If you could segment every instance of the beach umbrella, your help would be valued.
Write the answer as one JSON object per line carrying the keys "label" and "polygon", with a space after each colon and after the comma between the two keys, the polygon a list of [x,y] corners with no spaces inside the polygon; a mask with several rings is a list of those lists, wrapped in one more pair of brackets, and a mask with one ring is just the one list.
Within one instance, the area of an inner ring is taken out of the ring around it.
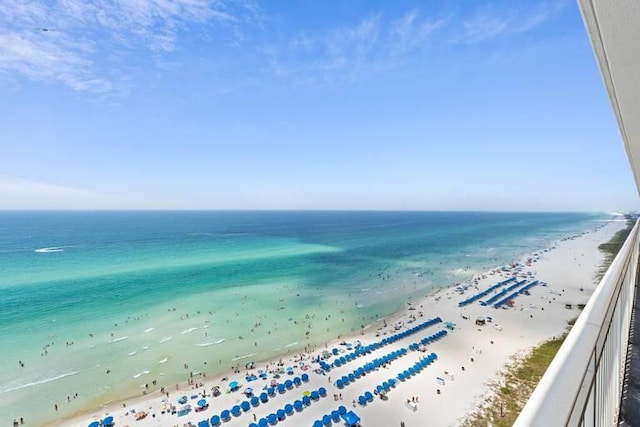
{"label": "beach umbrella", "polygon": [[331,418],[336,422],[339,422],[340,418],[340,414],[338,410],[333,410],[331,414]]}
{"label": "beach umbrella", "polygon": [[338,407],[338,413],[341,415],[345,414],[347,411],[346,407],[341,405],[341,406]]}
{"label": "beach umbrella", "polygon": [[355,375],[352,373],[351,372],[348,376],[350,382],[351,380],[351,382],[355,381]]}
{"label": "beach umbrella", "polygon": [[373,401],[373,394],[370,392],[368,391],[364,393],[364,397],[369,401]]}
{"label": "beach umbrella", "polygon": [[268,401],[268,398],[267,393],[263,393],[265,392],[261,393],[260,398],[260,399],[263,403]]}
{"label": "beach umbrella", "polygon": [[275,393],[275,388],[273,387],[268,387],[267,390],[267,394],[270,395],[274,395]]}
{"label": "beach umbrella", "polygon": [[211,417],[210,422],[212,426],[216,426],[220,424],[220,417],[217,415],[215,415]]}
{"label": "beach umbrella", "polygon": [[226,420],[230,418],[230,411],[228,410],[223,410],[221,413],[220,417],[222,420]]}
{"label": "beach umbrella", "polygon": [[113,424],[113,418],[112,416],[108,416],[103,419],[101,424],[103,425],[101,426],[109,426]]}
{"label": "beach umbrella", "polygon": [[322,419],[324,425],[330,425],[332,423],[330,415],[324,415]]}
{"label": "beach umbrella", "polygon": [[208,427],[209,425],[209,421],[207,420],[203,420],[199,422],[198,423],[198,427]]}
{"label": "beach umbrella", "polygon": [[308,396],[303,396],[302,401],[304,405],[310,405],[311,401],[310,397]]}
{"label": "beach umbrella", "polygon": [[285,385],[281,383],[282,384],[278,384],[277,388],[279,393],[283,393],[287,390],[285,390]]}
{"label": "beach umbrella", "polygon": [[342,389],[344,388],[344,382],[343,384],[342,380],[338,379],[335,384],[337,388]]}
{"label": "beach umbrella", "polygon": [[359,404],[363,406],[366,405],[366,398],[363,396],[359,396],[358,401]]}
{"label": "beach umbrella", "polygon": [[325,388],[324,387],[320,387],[318,390],[319,395],[322,397],[326,396],[327,392]]}
{"label": "beach umbrella", "polygon": [[236,381],[231,381],[229,384],[229,388],[232,389],[234,389],[238,387],[238,382]]}
{"label": "beach umbrella", "polygon": [[280,409],[276,411],[277,418],[280,420],[282,420],[286,417],[285,412],[283,409]]}
{"label": "beach umbrella", "polygon": [[342,375],[341,380],[345,385],[349,383],[349,378],[347,376],[343,376]]}
{"label": "beach umbrella", "polygon": [[295,377],[293,380],[294,384],[297,386],[301,384],[301,380],[300,377]]}
{"label": "beach umbrella", "polygon": [[295,400],[293,404],[294,408],[299,411],[303,409],[303,402],[300,400]]}
{"label": "beach umbrella", "polygon": [[197,404],[199,407],[203,407],[207,405],[207,403],[205,399],[200,399],[197,403]]}
{"label": "beach umbrella", "polygon": [[253,406],[257,406],[259,404],[259,400],[258,397],[254,396],[253,396],[250,401],[251,405]]}
{"label": "beach umbrella", "polygon": [[304,373],[301,376],[301,378],[303,382],[307,382],[309,381],[309,377],[308,374]]}
{"label": "beach umbrella", "polygon": [[258,427],[266,427],[268,425],[268,421],[264,418],[261,418],[258,423]]}
{"label": "beach umbrella", "polygon": [[259,426],[255,423],[250,423],[248,427],[257,427]]}
{"label": "beach umbrella", "polygon": [[339,351],[338,350],[337,348],[333,348],[332,351],[333,354],[336,355],[337,355]]}
{"label": "beach umbrella", "polygon": [[293,405],[289,404],[286,404],[284,407],[284,409],[285,413],[290,414],[294,412],[294,408]]}
{"label": "beach umbrella", "polygon": [[243,401],[240,406],[241,406],[242,410],[246,412],[247,411],[249,411],[250,407],[250,403],[247,401]]}
{"label": "beach umbrella", "polygon": [[284,384],[286,388],[290,389],[291,388],[293,387],[293,382],[290,380],[286,380]]}
{"label": "beach umbrella", "polygon": [[236,416],[240,415],[241,411],[241,407],[238,405],[234,405],[231,410],[232,415]]}
{"label": "beach umbrella", "polygon": [[275,425],[277,422],[277,417],[276,415],[272,413],[273,414],[268,415],[267,419],[270,424]]}
{"label": "beach umbrella", "polygon": [[99,427],[100,423],[98,421],[94,421],[92,422],[87,426],[90,427]]}
{"label": "beach umbrella", "polygon": [[320,397],[318,392],[316,391],[312,391],[310,397],[314,400],[318,400],[319,398]]}
{"label": "beach umbrella", "polygon": [[322,427],[322,421],[318,420],[316,420],[313,425],[313,427]]}

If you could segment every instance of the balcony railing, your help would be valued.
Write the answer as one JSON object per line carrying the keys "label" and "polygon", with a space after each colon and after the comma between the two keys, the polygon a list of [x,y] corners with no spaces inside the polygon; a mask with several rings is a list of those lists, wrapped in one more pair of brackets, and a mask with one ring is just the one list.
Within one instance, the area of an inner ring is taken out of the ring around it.
{"label": "balcony railing", "polygon": [[538,426],[544,427],[559,426],[612,426],[617,424],[622,389],[623,375],[634,295],[639,253],[639,222],[636,223],[626,241],[598,286],[515,423],[513,427]]}

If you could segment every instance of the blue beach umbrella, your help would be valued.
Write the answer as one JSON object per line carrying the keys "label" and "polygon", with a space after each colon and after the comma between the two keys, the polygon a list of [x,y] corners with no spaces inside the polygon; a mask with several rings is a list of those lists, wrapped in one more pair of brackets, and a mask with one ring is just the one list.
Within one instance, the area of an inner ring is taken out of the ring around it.
{"label": "blue beach umbrella", "polygon": [[341,406],[338,407],[338,413],[341,415],[345,414],[347,411],[346,407],[341,405]]}
{"label": "blue beach umbrella", "polygon": [[229,383],[229,387],[230,389],[234,389],[238,387],[238,385],[237,381],[232,381]]}
{"label": "blue beach umbrella", "polygon": [[285,385],[281,383],[279,384],[278,384],[277,388],[279,393],[284,393],[285,391]]}
{"label": "blue beach umbrella", "polygon": [[258,423],[258,427],[265,427],[269,424],[268,423],[267,419],[263,418],[261,419],[260,419]]}
{"label": "blue beach umbrella", "polygon": [[309,405],[311,402],[311,400],[309,396],[303,396],[302,401],[304,405]]}
{"label": "blue beach umbrella", "polygon": [[260,394],[260,399],[262,402],[266,402],[268,401],[268,397],[266,392],[265,394],[264,392]]}
{"label": "blue beach umbrella", "polygon": [[277,418],[280,420],[283,420],[286,416],[285,411],[282,409],[280,409],[276,411]]}
{"label": "blue beach umbrella", "polygon": [[101,424],[97,421],[95,421],[91,422],[88,426],[89,427],[99,427],[100,425]]}
{"label": "blue beach umbrella", "polygon": [[241,414],[241,407],[238,405],[234,405],[231,410],[232,415],[237,416]]}
{"label": "blue beach umbrella", "polygon": [[203,420],[199,422],[198,423],[198,427],[209,427],[209,421],[207,420]]}
{"label": "blue beach umbrella", "polygon": [[253,396],[250,401],[251,405],[254,406],[258,406],[259,402],[259,401],[258,397],[254,396]]}
{"label": "blue beach umbrella", "polygon": [[197,403],[197,404],[199,407],[203,407],[207,405],[207,403],[205,399],[200,399]]}
{"label": "blue beach umbrella", "polygon": [[255,423],[250,423],[248,427],[257,427],[259,426]]}
{"label": "blue beach umbrella", "polygon": [[364,393],[364,397],[369,401],[373,401],[373,394],[370,392],[368,391]]}
{"label": "blue beach umbrella", "polygon": [[330,415],[324,415],[322,419],[324,425],[330,425],[332,423]]}
{"label": "blue beach umbrella", "polygon": [[327,393],[326,389],[324,387],[320,387],[318,390],[318,394],[322,397],[325,397]]}
{"label": "blue beach umbrella", "polygon": [[331,419],[332,417],[333,421],[338,422],[340,421],[340,415],[338,410],[333,410],[331,414]]}
{"label": "blue beach umbrella", "polygon": [[211,417],[210,422],[212,426],[216,426],[220,424],[220,417],[217,415],[215,415]]}
{"label": "blue beach umbrella", "polygon": [[309,381],[309,377],[308,374],[304,373],[301,376],[301,378],[303,382],[307,382]]}
{"label": "blue beach umbrella", "polygon": [[268,395],[274,395],[275,393],[275,388],[271,387],[268,387],[267,390],[266,389]]}
{"label": "blue beach umbrella", "polygon": [[322,427],[322,421],[318,420],[316,420],[313,425],[313,427]]}
{"label": "blue beach umbrella", "polygon": [[295,400],[293,404],[294,408],[299,411],[303,409],[303,402],[300,400]]}
{"label": "blue beach umbrella", "polygon": [[274,413],[268,415],[267,419],[270,424],[275,425],[277,422],[277,417]]}
{"label": "blue beach umbrella", "polygon": [[293,381],[296,386],[300,385],[301,384],[301,380],[300,377],[295,377]]}
{"label": "blue beach umbrella", "polygon": [[287,404],[284,406],[284,410],[286,414],[290,414],[294,412],[294,408],[293,405],[289,404]]}
{"label": "blue beach umbrella", "polygon": [[112,416],[108,416],[102,420],[102,426],[109,426],[113,424],[113,418]]}
{"label": "blue beach umbrella", "polygon": [[221,413],[220,417],[222,420],[226,420],[230,418],[230,411],[228,410],[223,410]]}
{"label": "blue beach umbrella", "polygon": [[294,383],[290,380],[286,380],[284,384],[287,389],[288,389],[292,388],[293,384]]}
{"label": "blue beach umbrella", "polygon": [[243,411],[245,411],[245,412],[250,410],[250,403],[247,401],[243,401],[240,405]]}
{"label": "blue beach umbrella", "polygon": [[344,382],[343,384],[342,380],[338,379],[336,382],[336,387],[340,389],[343,389],[344,387]]}
{"label": "blue beach umbrella", "polygon": [[310,397],[314,400],[318,400],[320,396],[319,397],[319,393],[316,391],[312,391]]}
{"label": "blue beach umbrella", "polygon": [[366,402],[367,402],[365,397],[363,396],[359,396],[358,398],[358,402],[359,404],[364,406],[365,404],[366,406]]}

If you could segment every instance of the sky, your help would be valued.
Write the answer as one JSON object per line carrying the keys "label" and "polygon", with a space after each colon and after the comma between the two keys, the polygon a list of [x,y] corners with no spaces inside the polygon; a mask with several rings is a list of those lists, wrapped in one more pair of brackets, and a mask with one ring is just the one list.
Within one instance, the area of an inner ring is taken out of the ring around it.
{"label": "sky", "polygon": [[0,4],[0,209],[357,209],[551,211],[609,211],[638,209],[638,194],[604,86],[575,1],[471,1],[273,0],[258,2],[250,0],[3,0]]}

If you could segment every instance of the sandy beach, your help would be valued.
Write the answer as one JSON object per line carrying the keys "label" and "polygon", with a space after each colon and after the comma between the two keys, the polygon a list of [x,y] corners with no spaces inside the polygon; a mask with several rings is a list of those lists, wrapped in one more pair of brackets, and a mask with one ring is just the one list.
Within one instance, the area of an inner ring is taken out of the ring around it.
{"label": "sandy beach", "polygon": [[[367,327],[357,335],[339,338],[322,346],[280,359],[253,363],[248,359],[238,361],[240,369],[214,378],[197,372],[188,383],[164,385],[164,394],[157,391],[123,402],[110,402],[56,425],[84,427],[111,415],[116,426],[173,426],[194,425],[261,395],[273,383],[275,391],[266,402],[253,405],[221,424],[228,426],[248,426],[261,420],[310,394],[324,387],[327,396],[309,400],[310,404],[283,417],[276,425],[295,426],[313,426],[315,421],[343,406],[360,416],[362,426],[455,426],[485,398],[490,383],[499,380],[500,371],[513,355],[523,352],[545,340],[563,333],[569,320],[579,316],[578,304],[585,304],[595,287],[594,276],[604,256],[598,250],[598,245],[609,240],[626,222],[619,220],[605,223],[601,228],[554,243],[551,247],[527,254],[507,268],[496,267],[465,282],[441,289],[422,298],[409,300],[404,309]],[[538,281],[529,291],[514,298],[512,307],[505,305],[499,308],[479,304],[517,281],[524,281],[522,286]],[[459,302],[513,276],[512,281],[473,303],[459,308]],[[433,353],[438,357],[405,380],[398,380],[398,375]],[[369,371],[339,389],[336,380],[355,372],[359,367]],[[335,361],[375,342],[378,347],[342,363]],[[398,382],[382,397],[374,390],[392,377]],[[362,406],[357,399],[366,392],[373,393],[373,400]],[[425,345],[420,341],[444,330],[446,335]],[[419,325],[437,317],[443,321],[414,330]],[[386,355],[390,359],[374,369],[370,365]],[[287,380],[295,384],[278,392],[277,386]],[[203,397],[208,405],[205,410],[195,411]],[[181,417],[177,413],[188,404],[191,410]],[[318,359],[332,366],[328,371],[322,369]],[[485,325],[475,324],[479,316],[485,319]],[[217,397],[211,394],[215,386],[221,392]],[[342,420],[324,425],[346,425]],[[419,344],[418,350],[408,349],[411,344]],[[253,394],[243,394],[249,386]],[[186,403],[177,402],[186,395]],[[395,336],[393,342],[382,341]],[[231,389],[232,381],[238,384]]]}

